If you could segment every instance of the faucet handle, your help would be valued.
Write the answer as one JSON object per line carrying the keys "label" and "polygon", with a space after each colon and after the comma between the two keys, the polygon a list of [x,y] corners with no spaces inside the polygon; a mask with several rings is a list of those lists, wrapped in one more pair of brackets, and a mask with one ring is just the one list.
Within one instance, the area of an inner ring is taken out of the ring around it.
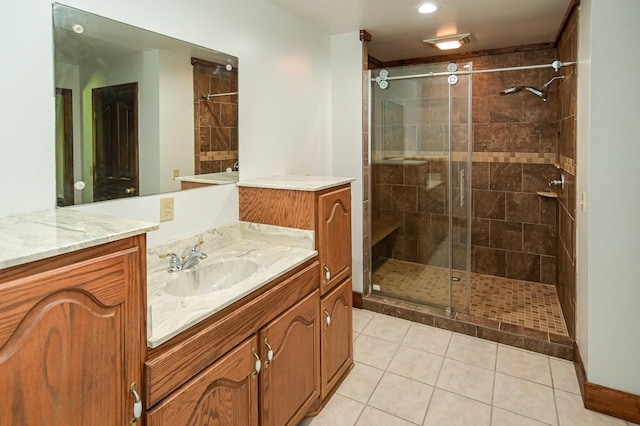
{"label": "faucet handle", "polygon": [[180,264],[181,260],[179,256],[177,254],[173,253],[169,253],[165,254],[159,255],[160,258],[165,258],[169,257],[170,258],[169,263],[169,271],[171,272],[175,272],[179,270],[180,268]]}
{"label": "faucet handle", "polygon": [[190,254],[200,259],[205,259],[207,258],[207,254],[201,251],[200,247],[204,245],[204,241],[200,241],[200,242],[192,247],[190,251]]}
{"label": "faucet handle", "polygon": [[173,253],[165,253],[167,254],[163,254],[159,255],[159,258],[165,258],[170,257],[170,261],[179,260],[179,258],[177,254]]}
{"label": "faucet handle", "polygon": [[193,253],[198,253],[200,252],[200,248],[204,245],[204,241],[199,241],[198,243],[191,247],[190,253],[195,254]]}

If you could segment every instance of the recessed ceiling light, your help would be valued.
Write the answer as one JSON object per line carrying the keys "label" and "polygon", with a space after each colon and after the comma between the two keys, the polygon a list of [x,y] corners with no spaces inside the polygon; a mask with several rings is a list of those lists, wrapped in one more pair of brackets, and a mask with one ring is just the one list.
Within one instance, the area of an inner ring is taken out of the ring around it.
{"label": "recessed ceiling light", "polygon": [[84,32],[84,27],[80,24],[74,24],[72,27],[72,29],[75,33],[80,34]]}
{"label": "recessed ceiling light", "polygon": [[426,3],[422,5],[418,8],[418,12],[422,14],[427,14],[435,12],[438,9],[436,5],[432,3]]}
{"label": "recessed ceiling light", "polygon": [[462,34],[440,37],[429,39],[424,39],[423,42],[424,43],[441,50],[447,50],[456,49],[467,43],[471,40],[471,33]]}

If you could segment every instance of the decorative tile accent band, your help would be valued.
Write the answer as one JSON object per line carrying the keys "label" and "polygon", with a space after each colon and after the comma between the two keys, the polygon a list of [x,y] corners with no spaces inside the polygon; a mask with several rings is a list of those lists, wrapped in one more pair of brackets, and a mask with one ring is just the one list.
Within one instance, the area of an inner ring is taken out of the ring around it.
{"label": "decorative tile accent band", "polygon": [[[472,162],[516,163],[531,164],[555,164],[556,160],[556,153],[530,153],[508,152],[472,152]],[[383,160],[375,158],[374,163],[387,162],[391,165],[393,161],[404,160],[406,161],[411,160],[425,161],[430,160],[434,161],[439,160],[448,160],[448,152],[424,151],[409,152],[393,151],[384,151],[385,158]],[[464,152],[452,152],[451,157],[452,161],[466,161],[468,157],[468,153]],[[575,164],[572,169],[575,170]]]}
{"label": "decorative tile accent band", "polygon": [[200,153],[199,157],[200,161],[216,161],[223,160],[238,159],[238,151],[209,151],[207,152]]}
{"label": "decorative tile accent band", "polygon": [[560,155],[560,166],[562,169],[575,176],[576,174],[576,163],[574,159],[569,158],[562,155]]}
{"label": "decorative tile accent band", "polygon": [[[473,152],[472,157],[472,162],[491,162],[512,163],[535,164],[554,164],[556,161],[556,153],[530,153],[508,152]],[[459,153],[463,155],[462,159],[466,158],[466,153]],[[453,158],[456,159],[456,153],[454,153]]]}

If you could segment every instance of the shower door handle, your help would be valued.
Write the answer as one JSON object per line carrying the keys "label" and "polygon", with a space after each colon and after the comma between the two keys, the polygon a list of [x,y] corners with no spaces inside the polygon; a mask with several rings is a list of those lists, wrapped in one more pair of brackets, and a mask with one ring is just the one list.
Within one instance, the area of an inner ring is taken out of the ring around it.
{"label": "shower door handle", "polygon": [[460,200],[460,207],[464,207],[465,199],[465,192],[464,188],[465,182],[465,171],[464,169],[460,169],[459,174]]}

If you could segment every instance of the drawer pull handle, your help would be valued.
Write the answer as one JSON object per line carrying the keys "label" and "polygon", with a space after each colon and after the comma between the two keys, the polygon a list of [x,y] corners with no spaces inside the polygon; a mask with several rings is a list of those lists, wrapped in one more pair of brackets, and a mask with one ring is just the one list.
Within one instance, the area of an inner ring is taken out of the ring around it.
{"label": "drawer pull handle", "polygon": [[133,412],[133,418],[130,420],[130,424],[136,424],[141,416],[143,409],[143,405],[140,397],[137,391],[137,385],[134,381],[130,386],[130,392],[134,399]]}
{"label": "drawer pull handle", "polygon": [[268,338],[264,338],[264,343],[268,351],[267,354],[267,361],[265,361],[265,368],[272,362],[273,358],[273,352],[272,348],[268,342]]}
{"label": "drawer pull handle", "polygon": [[252,348],[252,353],[256,360],[255,363],[255,369],[253,373],[252,374],[252,378],[254,378],[260,373],[261,369],[262,363],[257,353],[255,348]]}
{"label": "drawer pull handle", "polygon": [[325,328],[327,328],[330,326],[331,322],[331,317],[329,313],[326,309],[323,309],[324,314],[326,315],[325,322]]}
{"label": "drawer pull handle", "polygon": [[327,285],[328,284],[331,277],[331,273],[329,269],[326,265],[323,265],[323,267],[325,271],[325,285]]}

